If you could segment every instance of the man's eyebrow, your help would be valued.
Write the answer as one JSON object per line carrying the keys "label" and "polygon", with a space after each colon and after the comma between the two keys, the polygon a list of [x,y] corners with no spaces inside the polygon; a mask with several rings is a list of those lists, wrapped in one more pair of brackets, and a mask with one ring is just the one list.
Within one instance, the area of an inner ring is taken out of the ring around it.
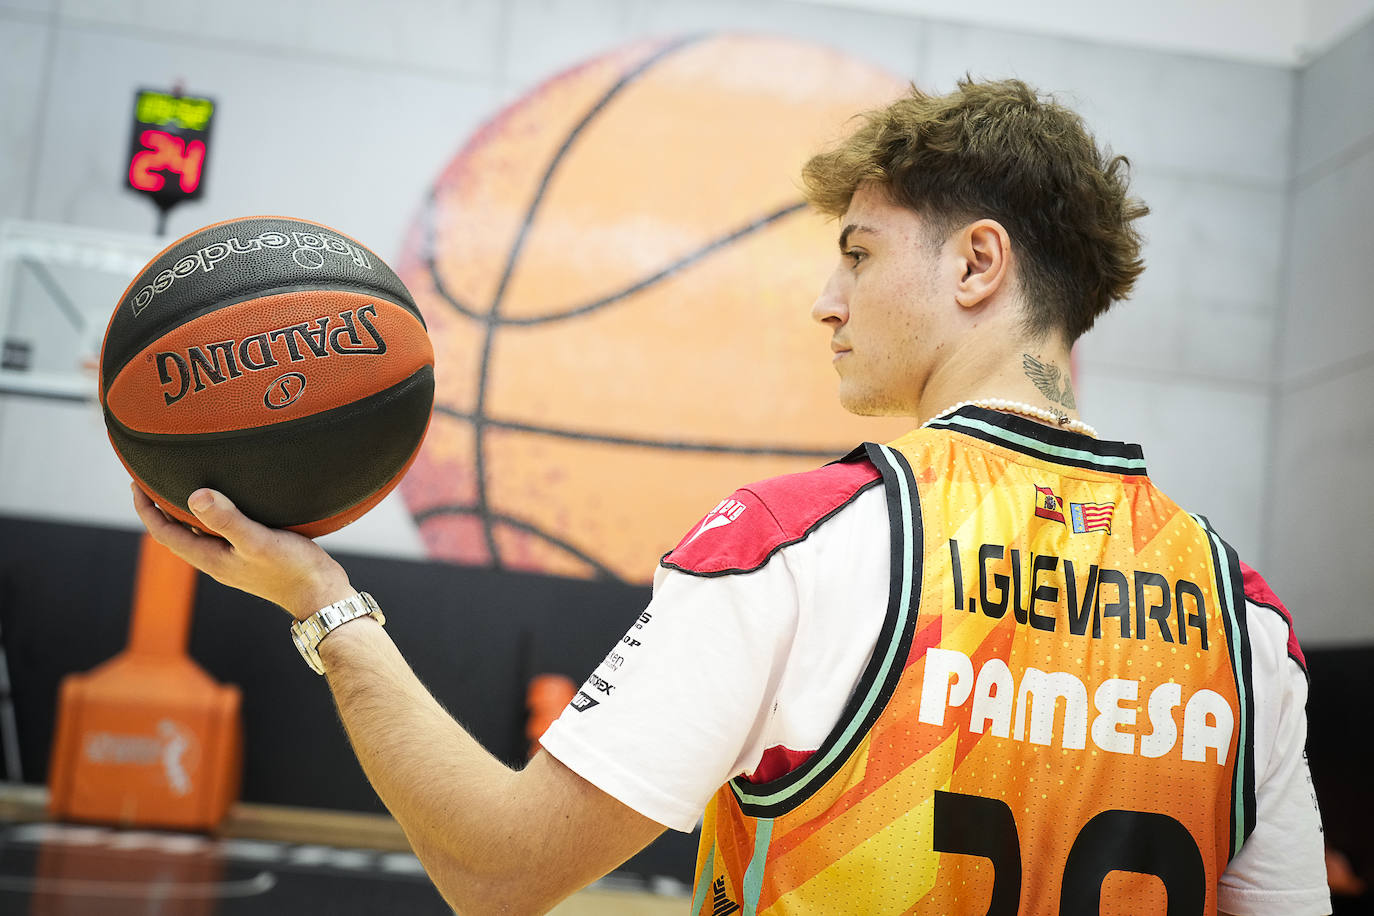
{"label": "man's eyebrow", "polygon": [[848,239],[852,232],[862,232],[875,234],[879,231],[873,227],[861,224],[856,224],[852,223],[845,226],[839,237],[838,244],[841,251],[846,250],[848,243]]}

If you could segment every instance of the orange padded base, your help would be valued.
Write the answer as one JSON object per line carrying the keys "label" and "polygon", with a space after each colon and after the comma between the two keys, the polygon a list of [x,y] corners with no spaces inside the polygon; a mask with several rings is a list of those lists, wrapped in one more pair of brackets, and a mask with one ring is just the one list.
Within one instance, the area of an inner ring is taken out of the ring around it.
{"label": "orange padded base", "polygon": [[49,775],[50,809],[55,817],[104,823],[209,830],[219,824],[238,793],[242,754],[239,689],[216,683],[185,654],[196,572],[145,536],[136,584],[130,647],[88,673],[67,675],[60,688],[56,734]]}

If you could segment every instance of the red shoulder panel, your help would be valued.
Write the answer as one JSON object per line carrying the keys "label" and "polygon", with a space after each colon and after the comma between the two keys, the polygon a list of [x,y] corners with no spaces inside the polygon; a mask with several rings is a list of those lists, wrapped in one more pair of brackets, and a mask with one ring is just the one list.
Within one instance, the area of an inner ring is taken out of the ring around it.
{"label": "red shoulder panel", "polygon": [[1306,672],[1307,664],[1297,638],[1291,615],[1260,574],[1242,561],[1240,564],[1242,572],[1245,597],[1249,601],[1272,609],[1283,617],[1288,627],[1288,653]]}
{"label": "red shoulder panel", "polygon": [[855,498],[860,492],[882,479],[877,469],[867,458],[831,464],[815,470],[768,479],[738,490],[711,510],[660,563],[667,567],[706,576],[753,571],[763,566],[777,549],[801,540],[821,522]]}

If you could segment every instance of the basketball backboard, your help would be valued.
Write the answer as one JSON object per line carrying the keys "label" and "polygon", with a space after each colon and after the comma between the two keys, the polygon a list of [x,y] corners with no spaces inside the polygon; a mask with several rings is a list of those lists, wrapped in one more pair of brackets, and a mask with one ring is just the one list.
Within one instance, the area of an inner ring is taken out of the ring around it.
{"label": "basketball backboard", "polygon": [[154,237],[47,223],[8,221],[0,225],[0,394],[79,401],[94,400],[97,395],[96,369],[101,343],[112,310],[128,283],[164,244]]}

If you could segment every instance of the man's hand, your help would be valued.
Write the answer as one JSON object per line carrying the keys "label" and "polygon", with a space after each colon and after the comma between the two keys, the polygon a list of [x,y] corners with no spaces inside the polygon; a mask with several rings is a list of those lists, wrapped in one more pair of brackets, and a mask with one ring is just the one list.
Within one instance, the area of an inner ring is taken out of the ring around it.
{"label": "man's hand", "polygon": [[152,537],[183,559],[220,582],[277,604],[297,619],[303,619],[327,605],[348,597],[353,591],[345,570],[312,540],[293,532],[268,528],[242,515],[225,495],[205,488],[191,493],[188,506],[204,530],[219,537],[209,537],[193,531],[166,516],[135,483],[132,488],[135,510]]}

